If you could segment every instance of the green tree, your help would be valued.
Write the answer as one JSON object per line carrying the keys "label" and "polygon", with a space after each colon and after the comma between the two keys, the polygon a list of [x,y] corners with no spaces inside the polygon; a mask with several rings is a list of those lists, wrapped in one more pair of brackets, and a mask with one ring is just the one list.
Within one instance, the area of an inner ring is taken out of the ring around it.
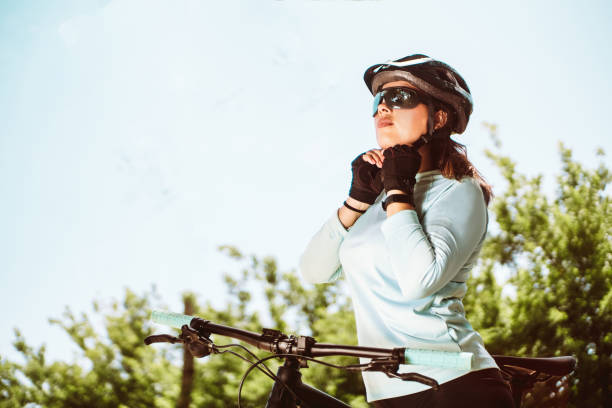
{"label": "green tree", "polygon": [[93,304],[97,312],[103,312],[104,335],[95,331],[95,326],[86,314],[77,317],[68,308],[61,319],[50,319],[51,323],[60,326],[79,349],[79,362],[47,362],[45,345],[35,349],[28,345],[17,329],[14,346],[22,355],[25,362],[20,364],[2,358],[0,362],[0,407],[23,407],[30,403],[45,407],[169,407],[173,406],[174,390],[177,386],[178,368],[170,362],[174,360],[169,351],[142,347],[142,339],[152,333],[148,318],[154,296],[154,291],[139,297],[128,289],[122,302],[116,301],[104,309],[97,303]]}
{"label": "green tree", "polygon": [[[554,197],[549,197],[542,191],[542,176],[528,177],[516,171],[516,165],[510,158],[488,151],[489,156],[497,165],[509,187],[493,201],[492,210],[499,231],[490,235],[483,248],[479,272],[472,278],[466,300],[466,310],[469,319],[483,335],[487,348],[494,353],[533,356],[575,355],[578,360],[578,366],[571,382],[570,406],[612,406],[611,392],[612,320],[612,244],[612,212],[608,187],[612,178],[609,169],[602,163],[592,170],[573,160],[570,150],[560,145],[562,167]],[[516,296],[500,299],[500,290],[492,271],[502,266],[511,272],[511,279],[506,283],[515,289]],[[555,396],[549,396],[527,399],[525,406],[552,406]]]}
{"label": "green tree", "polygon": [[[80,351],[74,362],[47,362],[45,345],[34,351],[17,330],[14,344],[26,363],[21,364],[0,358],[0,407],[21,407],[31,404],[47,407],[165,407],[184,406],[189,399],[192,407],[235,407],[239,383],[249,364],[230,354],[213,355],[197,361],[190,379],[183,377],[181,348],[167,344],[144,346],[143,339],[154,332],[171,332],[153,326],[149,320],[151,309],[163,307],[154,291],[140,296],[127,289],[124,298],[104,307],[95,302],[93,318],[84,313],[78,319],[68,308],[61,319],[50,319],[51,323],[60,326]],[[259,332],[265,319],[273,327],[296,333],[288,327],[300,327],[306,334],[311,333],[321,341],[355,344],[355,326],[348,298],[337,285],[324,285],[306,289],[301,286],[294,271],[279,273],[275,259],[268,257],[244,256],[234,247],[221,247],[229,256],[237,261],[238,273],[225,273],[228,296],[226,306],[217,309],[209,303],[197,306],[194,293],[184,293],[184,300],[193,303],[193,314],[223,324]],[[311,368],[305,371],[305,381],[329,392],[357,407],[366,407],[360,375],[353,373],[345,375],[327,367],[311,364]],[[242,401],[244,407],[264,406],[273,382],[267,377],[255,370],[244,383]],[[253,297],[259,297],[265,306],[261,311],[253,305]],[[234,343],[231,339],[215,336],[216,344]],[[275,372],[281,362],[271,359],[267,364]],[[356,362],[330,357],[328,361],[343,364]],[[94,323],[100,319],[104,321],[102,331]],[[259,357],[265,357],[266,353],[254,350]],[[191,388],[190,396],[186,395],[186,388]],[[181,388],[181,379],[187,384]]]}

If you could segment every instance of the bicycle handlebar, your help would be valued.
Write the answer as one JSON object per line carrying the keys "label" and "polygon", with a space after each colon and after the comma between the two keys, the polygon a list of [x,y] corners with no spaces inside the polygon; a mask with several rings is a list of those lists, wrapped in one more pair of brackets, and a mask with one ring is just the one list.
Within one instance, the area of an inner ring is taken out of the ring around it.
{"label": "bicycle handlebar", "polygon": [[184,325],[190,326],[195,329],[204,330],[210,333],[234,338],[266,351],[274,353],[301,354],[305,352],[310,356],[314,357],[338,355],[369,358],[387,358],[398,356],[401,364],[421,365],[456,369],[461,370],[470,370],[473,354],[466,352],[451,352],[431,350],[400,348],[392,349],[319,343],[314,340],[295,344],[295,338],[291,338],[279,331],[268,329],[264,329],[262,334],[217,324],[192,316],[169,312],[153,311],[151,318],[153,322],[180,329]]}

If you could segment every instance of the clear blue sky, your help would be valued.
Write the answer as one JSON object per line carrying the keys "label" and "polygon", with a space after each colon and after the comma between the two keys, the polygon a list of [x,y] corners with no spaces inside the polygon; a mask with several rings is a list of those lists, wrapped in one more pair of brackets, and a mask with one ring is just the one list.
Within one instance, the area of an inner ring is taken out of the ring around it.
{"label": "clear blue sky", "polygon": [[222,305],[224,289],[220,275],[233,266],[215,248],[221,244],[234,244],[247,253],[277,256],[283,269],[294,268],[306,241],[345,198],[350,180],[349,162],[359,153],[376,146],[370,110],[371,97],[362,81],[363,70],[372,64],[418,52],[444,60],[460,71],[472,89],[476,107],[466,133],[456,139],[467,144],[471,159],[495,187],[504,188],[499,176],[482,152],[492,146],[482,121],[499,124],[504,153],[517,160],[521,173],[544,173],[550,190],[559,164],[556,142],[563,141],[583,163],[594,163],[597,146],[612,154],[609,126],[612,6],[606,1],[475,2],[349,1],[179,1],[10,1],[0,2],[0,308],[0,356],[14,356],[12,328],[18,326],[33,344],[47,343],[50,357],[70,356],[67,338],[46,319],[59,316],[66,305],[77,311],[89,310],[92,299],[120,297],[125,286],[141,292],[155,283],[169,307],[180,310],[180,292],[191,287],[201,298]]}

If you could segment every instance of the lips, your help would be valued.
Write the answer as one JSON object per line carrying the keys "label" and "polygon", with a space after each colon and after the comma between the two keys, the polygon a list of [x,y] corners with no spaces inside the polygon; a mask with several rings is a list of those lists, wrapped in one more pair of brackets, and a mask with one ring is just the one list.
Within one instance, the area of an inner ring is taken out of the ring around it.
{"label": "lips", "polygon": [[377,123],[377,127],[379,128],[393,125],[393,122],[390,120],[386,119],[382,119]]}

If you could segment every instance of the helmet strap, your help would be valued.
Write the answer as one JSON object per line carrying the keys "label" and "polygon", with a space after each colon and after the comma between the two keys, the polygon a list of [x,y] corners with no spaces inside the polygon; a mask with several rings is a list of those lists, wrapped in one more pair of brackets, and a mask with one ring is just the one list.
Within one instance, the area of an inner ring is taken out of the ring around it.
{"label": "helmet strap", "polygon": [[427,98],[427,103],[428,116],[427,125],[427,131],[414,143],[411,145],[415,148],[418,149],[431,141],[434,135],[434,124],[435,120],[434,115],[435,115],[433,102],[431,98]]}

